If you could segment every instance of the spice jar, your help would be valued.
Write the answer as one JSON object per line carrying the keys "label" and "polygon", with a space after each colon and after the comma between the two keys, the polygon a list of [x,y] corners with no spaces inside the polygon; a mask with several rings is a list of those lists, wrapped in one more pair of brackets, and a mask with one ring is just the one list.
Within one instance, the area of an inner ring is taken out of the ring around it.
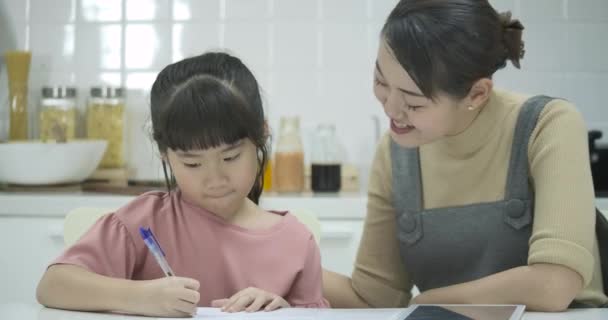
{"label": "spice jar", "polygon": [[302,143],[300,135],[299,117],[282,117],[280,124],[280,130],[276,148],[274,172],[274,187],[277,192],[302,192],[304,189],[304,156]]}
{"label": "spice jar", "polygon": [[103,139],[108,141],[108,145],[100,164],[100,168],[121,168],[124,164],[124,149],[123,145],[124,137],[124,114],[125,110],[124,99],[124,89],[113,87],[92,87],[90,93],[90,97],[87,109],[87,137],[90,139]]}
{"label": "spice jar", "polygon": [[75,138],[75,133],[77,113],[76,108],[76,88],[72,87],[67,87],[59,86],[57,87],[43,87],[42,92],[42,96],[39,114],[39,123],[40,139],[45,142],[48,141],[57,141],[65,139],[70,140]]}

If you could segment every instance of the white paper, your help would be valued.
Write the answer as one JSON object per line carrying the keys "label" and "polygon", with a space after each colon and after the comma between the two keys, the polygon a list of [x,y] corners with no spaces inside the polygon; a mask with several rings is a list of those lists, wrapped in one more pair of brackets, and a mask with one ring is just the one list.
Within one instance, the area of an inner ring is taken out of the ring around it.
{"label": "white paper", "polygon": [[[195,318],[200,319],[239,320],[243,319],[262,320],[343,320],[402,320],[406,313],[406,309],[326,309],[304,308],[285,308],[267,312],[266,311],[229,313],[223,312],[218,308],[198,308]],[[183,320],[183,318],[178,319]]]}

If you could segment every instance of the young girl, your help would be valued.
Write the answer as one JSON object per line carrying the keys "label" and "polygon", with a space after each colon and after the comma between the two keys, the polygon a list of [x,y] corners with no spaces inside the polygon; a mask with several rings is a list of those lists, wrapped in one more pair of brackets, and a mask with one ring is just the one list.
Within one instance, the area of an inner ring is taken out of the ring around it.
{"label": "young girl", "polygon": [[[328,307],[322,295],[320,254],[312,234],[292,214],[263,211],[257,204],[262,190],[263,169],[267,160],[267,133],[258,85],[250,70],[237,58],[224,53],[213,52],[186,59],[170,65],[160,72],[151,90],[151,110],[154,138],[161,153],[169,192],[151,192],[140,196],[124,207],[102,218],[74,245],[53,262],[40,281],[37,291],[38,301],[45,306],[66,309],[93,311],[116,311],[151,316],[186,316],[194,314],[197,306],[221,307],[225,311],[242,311],[272,310],[282,307]],[[139,227],[150,228],[165,254],[167,261],[175,275],[167,277],[140,236]]]}

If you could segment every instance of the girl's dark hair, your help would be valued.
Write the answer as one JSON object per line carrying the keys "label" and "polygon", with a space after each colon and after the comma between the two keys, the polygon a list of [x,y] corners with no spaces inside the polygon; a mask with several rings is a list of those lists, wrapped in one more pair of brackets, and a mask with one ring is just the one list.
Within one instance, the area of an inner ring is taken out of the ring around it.
{"label": "girl's dark hair", "polygon": [[[232,144],[244,138],[250,139],[257,148],[258,168],[256,179],[248,198],[257,204],[263,189],[263,174],[268,158],[267,139],[264,113],[258,84],[252,73],[238,58],[222,52],[209,52],[201,55],[185,59],[167,66],[158,75],[151,89],[151,103],[152,135],[161,153],[166,154],[168,148],[175,150],[207,149],[225,144]],[[170,191],[176,184],[174,176],[167,173],[167,166],[163,160],[163,168],[167,185]]]}
{"label": "girl's dark hair", "polygon": [[515,67],[520,68],[519,61],[524,55],[522,36],[523,25],[517,20],[512,20],[510,12],[498,14],[486,0],[401,0],[392,11],[384,24],[381,35],[400,64],[407,72],[426,97],[434,99],[440,91],[456,98],[462,98],[467,95],[475,81],[484,78],[491,78],[495,71],[506,66],[506,61],[510,60]]}

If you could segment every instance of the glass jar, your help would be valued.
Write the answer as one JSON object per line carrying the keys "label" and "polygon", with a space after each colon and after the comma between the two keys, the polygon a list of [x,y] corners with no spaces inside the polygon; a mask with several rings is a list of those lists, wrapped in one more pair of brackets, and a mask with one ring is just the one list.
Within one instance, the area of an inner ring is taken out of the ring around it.
{"label": "glass jar", "polygon": [[124,166],[124,121],[125,115],[124,92],[124,88],[108,87],[92,87],[90,93],[90,97],[87,109],[87,137],[90,139],[102,139],[108,141],[108,145],[100,164],[100,168],[119,168]]}
{"label": "glass jar", "polygon": [[315,192],[338,192],[341,188],[342,147],[342,145],[338,139],[335,132],[335,126],[332,124],[319,124],[313,139],[311,154],[311,189]]}
{"label": "glass jar", "polygon": [[76,88],[72,87],[67,87],[59,86],[57,87],[43,87],[41,103],[39,113],[39,124],[40,138],[43,142],[50,141],[61,141],[70,140],[75,138],[75,132],[77,115],[76,102]]}
{"label": "glass jar", "polygon": [[304,153],[300,134],[299,117],[282,117],[280,123],[280,129],[276,147],[274,171],[274,187],[276,192],[302,192],[304,189]]}

